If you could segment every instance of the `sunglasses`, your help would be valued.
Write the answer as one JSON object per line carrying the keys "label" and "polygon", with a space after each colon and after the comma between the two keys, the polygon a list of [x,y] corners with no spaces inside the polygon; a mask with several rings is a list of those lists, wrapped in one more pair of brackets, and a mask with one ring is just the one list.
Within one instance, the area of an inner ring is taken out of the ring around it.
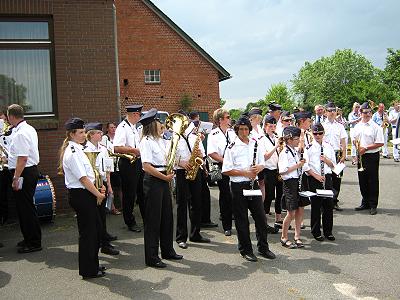
{"label": "sunglasses", "polygon": [[317,132],[313,132],[314,135],[322,135],[325,133],[323,131],[319,131]]}
{"label": "sunglasses", "polygon": [[285,122],[289,122],[293,119],[283,119],[281,120]]}

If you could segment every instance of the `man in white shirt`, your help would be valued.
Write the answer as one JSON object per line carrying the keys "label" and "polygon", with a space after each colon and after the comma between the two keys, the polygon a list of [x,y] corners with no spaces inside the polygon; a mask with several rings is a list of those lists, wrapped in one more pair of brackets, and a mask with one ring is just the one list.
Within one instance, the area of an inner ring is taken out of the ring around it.
{"label": "man in white shirt", "polygon": [[369,209],[371,215],[377,214],[377,209],[379,193],[379,152],[384,143],[383,131],[382,127],[378,125],[373,121],[371,120],[372,110],[367,101],[361,105],[362,120],[355,126],[353,140],[359,142],[359,149],[358,174],[360,190],[362,197],[362,202],[360,206],[355,208],[356,211],[367,209]]}
{"label": "man in white shirt", "polygon": [[144,212],[143,195],[137,193],[138,185],[142,185],[141,178],[141,172],[142,164],[140,158],[140,152],[139,148],[140,136],[138,131],[136,128],[136,124],[139,120],[141,116],[141,112],[143,105],[131,105],[126,107],[127,112],[126,117],[117,127],[113,143],[114,145],[114,151],[117,153],[133,155],[137,157],[136,161],[132,165],[128,159],[124,158],[119,158],[119,168],[121,176],[121,181],[123,197],[122,201],[124,221],[130,231],[136,232],[140,232],[141,228],[139,227],[133,214],[133,210],[136,196],[142,216],[143,221],[144,219]]}
{"label": "man in white shirt", "polygon": [[385,111],[385,106],[383,103],[379,103],[378,108],[378,110],[373,114],[372,119],[373,121],[383,129],[384,143],[383,147],[382,148],[382,154],[383,158],[388,158],[388,149],[387,145],[388,137],[388,128],[384,128],[384,122],[385,122],[387,118],[387,114]]}
{"label": "man in white shirt", "polygon": [[[399,119],[400,111],[400,102],[396,101],[394,104],[393,108],[390,112],[389,115],[388,120],[391,125],[392,129],[392,137],[395,138],[396,138],[396,134],[397,120]],[[395,162],[400,162],[399,156],[399,152],[398,147],[393,146],[393,157]]]}
{"label": "man in white shirt", "polygon": [[315,115],[315,117],[313,121],[313,124],[320,124],[324,122],[326,118],[324,114],[324,106],[319,104],[314,107]]}
{"label": "man in white shirt", "polygon": [[10,124],[14,126],[9,152],[8,163],[10,172],[13,176],[12,187],[21,230],[24,240],[18,243],[19,248],[18,253],[25,253],[37,251],[42,251],[41,242],[41,231],[36,209],[34,203],[33,198],[38,180],[39,176],[37,165],[39,161],[38,138],[36,130],[24,121],[24,112],[22,107],[16,104],[13,104],[8,107],[7,113]]}
{"label": "man in white shirt", "polygon": [[[329,102],[326,106],[326,110],[327,118],[322,124],[324,128],[325,132],[324,141],[331,145],[335,151],[336,159],[335,163],[344,163],[346,156],[347,151],[346,143],[347,133],[343,125],[336,121],[337,109],[333,102]],[[337,176],[334,172],[332,175],[332,179],[334,195],[334,209],[338,211],[343,211],[338,204],[339,201],[338,198],[340,192],[341,182],[342,173]]]}

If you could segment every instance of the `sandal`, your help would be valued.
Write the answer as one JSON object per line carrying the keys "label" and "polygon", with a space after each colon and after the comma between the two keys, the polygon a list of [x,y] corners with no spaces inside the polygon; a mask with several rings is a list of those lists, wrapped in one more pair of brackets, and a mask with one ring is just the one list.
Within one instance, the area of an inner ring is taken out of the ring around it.
{"label": "sandal", "polygon": [[289,249],[293,249],[297,248],[297,245],[293,243],[289,240],[287,239],[286,241],[281,239],[280,241],[282,246]]}
{"label": "sandal", "polygon": [[297,245],[297,248],[304,248],[304,245],[300,239],[296,239],[294,240],[295,242],[296,247]]}
{"label": "sandal", "polygon": [[114,215],[121,215],[121,212],[117,209],[115,209],[110,212]]}

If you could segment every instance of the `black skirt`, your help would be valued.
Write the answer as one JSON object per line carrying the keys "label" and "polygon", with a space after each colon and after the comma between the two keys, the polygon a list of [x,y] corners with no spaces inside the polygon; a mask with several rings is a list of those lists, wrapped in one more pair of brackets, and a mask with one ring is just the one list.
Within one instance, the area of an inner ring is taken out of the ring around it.
{"label": "black skirt", "polygon": [[283,192],[286,205],[286,209],[289,211],[293,211],[298,209],[299,207],[299,198],[298,183],[298,179],[296,178],[292,178],[283,181]]}

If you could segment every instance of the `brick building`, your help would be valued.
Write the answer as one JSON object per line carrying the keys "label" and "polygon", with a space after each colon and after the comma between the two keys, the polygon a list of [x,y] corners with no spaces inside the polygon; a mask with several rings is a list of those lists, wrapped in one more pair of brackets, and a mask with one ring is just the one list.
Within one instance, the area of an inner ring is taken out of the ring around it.
{"label": "brick building", "polygon": [[65,200],[65,189],[62,176],[57,175],[58,150],[65,136],[64,123],[69,117],[78,116],[87,121],[99,121],[105,123],[111,120],[119,120],[123,114],[127,97],[129,103],[143,103],[145,108],[156,107],[160,110],[175,111],[179,108],[179,100],[185,93],[194,100],[192,108],[203,112],[204,118],[219,106],[219,81],[229,78],[229,73],[212,58],[164,14],[148,0],[0,0],[0,106],[18,102],[26,107],[28,122],[38,130],[41,161],[40,170],[51,177],[56,187],[58,211],[70,208]]}

